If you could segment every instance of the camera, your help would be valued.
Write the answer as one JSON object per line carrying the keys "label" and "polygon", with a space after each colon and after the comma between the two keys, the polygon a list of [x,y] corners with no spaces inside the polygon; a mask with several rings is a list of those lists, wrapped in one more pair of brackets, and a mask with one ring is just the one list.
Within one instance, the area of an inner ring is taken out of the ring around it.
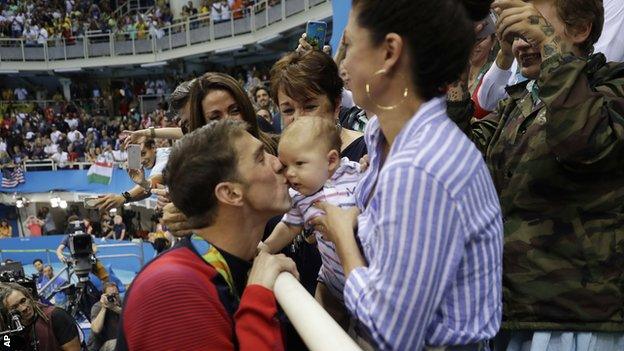
{"label": "camera", "polygon": [[80,282],[88,281],[89,272],[90,272],[95,261],[92,245],[93,244],[91,235],[84,233],[84,223],[81,221],[74,221],[72,224],[74,228],[70,232],[68,241],[70,254],[74,263],[74,271]]}
{"label": "camera", "polygon": [[108,302],[113,303],[115,302],[115,297],[112,295],[107,295],[107,298]]}

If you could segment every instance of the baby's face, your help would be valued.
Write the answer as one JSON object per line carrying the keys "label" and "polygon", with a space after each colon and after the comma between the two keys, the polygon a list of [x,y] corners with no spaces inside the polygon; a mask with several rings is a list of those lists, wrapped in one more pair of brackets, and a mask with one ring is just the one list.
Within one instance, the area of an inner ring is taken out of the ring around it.
{"label": "baby's face", "polygon": [[322,144],[300,140],[290,140],[279,144],[279,158],[284,167],[284,173],[291,188],[306,196],[312,195],[321,189],[329,177],[329,165],[328,154]]}

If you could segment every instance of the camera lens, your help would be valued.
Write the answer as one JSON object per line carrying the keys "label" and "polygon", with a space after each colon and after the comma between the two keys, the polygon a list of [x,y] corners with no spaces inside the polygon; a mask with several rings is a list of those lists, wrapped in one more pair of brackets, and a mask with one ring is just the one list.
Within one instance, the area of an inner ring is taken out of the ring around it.
{"label": "camera lens", "polygon": [[110,295],[108,295],[107,298],[109,302],[113,302],[115,301],[115,297]]}

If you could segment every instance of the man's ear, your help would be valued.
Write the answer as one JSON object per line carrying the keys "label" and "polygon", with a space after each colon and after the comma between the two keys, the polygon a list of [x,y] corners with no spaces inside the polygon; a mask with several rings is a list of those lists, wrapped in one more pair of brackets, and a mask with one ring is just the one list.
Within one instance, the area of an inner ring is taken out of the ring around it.
{"label": "man's ear", "polygon": [[327,155],[328,167],[329,171],[332,172],[336,170],[339,166],[341,161],[341,158],[339,153],[337,150],[333,149],[334,150],[329,151]]}
{"label": "man's ear", "polygon": [[232,206],[236,206],[238,207],[243,205],[243,189],[242,184],[238,183],[230,182],[223,182],[218,184],[215,188],[215,196],[219,202]]}
{"label": "man's ear", "polygon": [[580,24],[573,27],[568,30],[566,29],[567,34],[569,35],[575,45],[580,45],[585,42],[591,33],[593,25],[590,21],[586,23]]}

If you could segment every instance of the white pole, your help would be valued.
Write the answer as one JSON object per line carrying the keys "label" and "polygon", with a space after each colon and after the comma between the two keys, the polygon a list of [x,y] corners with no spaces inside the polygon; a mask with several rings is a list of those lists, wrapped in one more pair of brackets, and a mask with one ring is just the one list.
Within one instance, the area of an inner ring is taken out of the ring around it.
{"label": "white pole", "polygon": [[311,351],[339,350],[344,351],[354,350],[355,351],[361,351],[361,349],[344,331],[338,324],[301,285],[292,274],[284,272],[277,277],[274,288],[274,292],[277,300],[305,343]]}

